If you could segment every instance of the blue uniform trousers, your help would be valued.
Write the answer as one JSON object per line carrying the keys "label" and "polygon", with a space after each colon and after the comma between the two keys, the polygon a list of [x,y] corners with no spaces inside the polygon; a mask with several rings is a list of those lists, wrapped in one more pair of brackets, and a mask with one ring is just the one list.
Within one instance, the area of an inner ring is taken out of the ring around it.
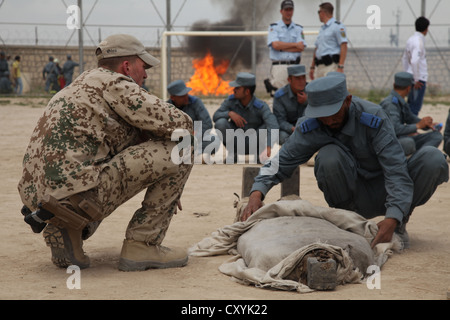
{"label": "blue uniform trousers", "polygon": [[[330,144],[320,149],[315,160],[315,176],[329,206],[354,211],[368,219],[385,214],[386,210],[385,206],[387,194],[385,188],[385,176],[381,173],[370,179],[365,179],[358,174],[357,169],[358,165],[351,154],[334,144]],[[407,222],[414,208],[427,202],[440,184],[447,181],[449,176],[449,169],[445,157],[441,151],[433,147],[427,146],[420,149],[407,160],[407,165],[410,176],[414,183],[414,192],[410,210],[404,218],[403,223]]]}

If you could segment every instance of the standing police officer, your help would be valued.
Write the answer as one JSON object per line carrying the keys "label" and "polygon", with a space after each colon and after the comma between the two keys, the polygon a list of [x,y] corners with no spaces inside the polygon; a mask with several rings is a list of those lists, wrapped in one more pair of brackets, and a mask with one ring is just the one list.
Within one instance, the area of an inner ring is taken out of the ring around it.
{"label": "standing police officer", "polygon": [[73,61],[71,55],[69,55],[71,54],[67,55],[67,60],[64,64],[62,70],[65,82],[65,86],[71,85],[73,76],[74,68],[79,65],[77,62]]}
{"label": "standing police officer", "polygon": [[294,9],[294,3],[290,0],[284,0],[281,4],[281,11],[282,19],[277,22],[270,25],[267,44],[270,49],[270,59],[272,60],[270,84],[276,89],[283,87],[287,84],[287,67],[291,64],[299,64],[301,59],[301,53],[306,46],[303,33],[303,28],[301,25],[295,24],[292,20]]}
{"label": "standing police officer", "polygon": [[333,13],[334,9],[331,3],[328,2],[320,4],[318,13],[320,21],[324,23],[321,27],[315,45],[316,46],[310,70],[310,78],[313,79],[326,76],[328,72],[335,71],[343,73],[347,50],[347,42],[346,29],[344,25],[333,17]]}
{"label": "standing police officer", "polygon": [[293,65],[288,67],[288,84],[277,91],[274,96],[273,105],[273,112],[277,119],[280,127],[279,138],[279,144],[282,145],[291,135],[294,132],[296,123],[299,118],[303,116],[305,110],[307,105],[307,96],[304,90],[306,85],[306,69],[304,65]]}
{"label": "standing police officer", "polygon": [[328,76],[313,81],[306,86],[308,102],[304,117],[299,120],[293,135],[283,146],[275,159],[279,160],[278,172],[274,174],[260,174],[270,163],[265,164],[253,185],[247,206],[244,210],[242,220],[246,220],[251,214],[261,207],[263,199],[272,186],[289,177],[300,164],[304,163],[318,151],[315,161],[314,171],[318,184],[329,206],[354,211],[368,219],[381,215],[385,215],[385,219],[378,223],[378,232],[372,242],[372,247],[378,243],[391,241],[394,231],[402,238],[404,247],[408,246],[409,240],[405,227],[414,208],[425,203],[441,183],[448,181],[449,173],[448,165],[442,152],[436,148],[428,146],[419,150],[407,160],[390,121],[381,107],[367,101],[353,97],[347,92],[345,77]]}

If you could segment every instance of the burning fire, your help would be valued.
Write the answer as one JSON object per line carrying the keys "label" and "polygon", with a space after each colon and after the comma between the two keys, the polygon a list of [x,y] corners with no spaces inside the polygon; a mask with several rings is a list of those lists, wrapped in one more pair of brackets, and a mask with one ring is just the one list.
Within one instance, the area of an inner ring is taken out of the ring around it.
{"label": "burning fire", "polygon": [[228,95],[232,93],[232,87],[229,86],[229,82],[223,80],[221,77],[226,71],[229,64],[229,60],[224,60],[217,66],[214,65],[214,58],[209,51],[203,59],[196,59],[193,61],[193,65],[195,72],[186,85],[192,89],[192,94],[194,95],[198,94],[207,95]]}

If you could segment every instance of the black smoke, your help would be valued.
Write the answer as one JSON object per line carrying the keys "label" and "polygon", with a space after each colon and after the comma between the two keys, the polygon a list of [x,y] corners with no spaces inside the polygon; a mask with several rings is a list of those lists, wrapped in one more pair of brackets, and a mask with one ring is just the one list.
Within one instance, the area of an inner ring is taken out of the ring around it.
{"label": "black smoke", "polygon": [[[246,0],[222,1],[215,1],[222,6],[225,6],[229,17],[223,21],[211,23],[207,20],[196,21],[191,27],[189,31],[266,31],[271,21],[263,20],[264,15],[268,12],[272,14],[271,9],[273,6],[274,1],[268,0],[256,0],[255,8],[253,8],[253,1]],[[197,58],[201,58],[205,56],[209,50],[213,56],[218,65],[223,60],[230,60],[230,67],[241,64],[246,68],[251,68],[252,56],[252,36],[239,37],[231,36],[190,36],[185,38],[185,46],[189,54]],[[262,57],[261,48],[265,49],[266,37],[259,36],[255,37],[256,45],[256,63],[258,63]],[[253,30],[252,22],[253,10],[255,10],[257,23],[256,30]]]}

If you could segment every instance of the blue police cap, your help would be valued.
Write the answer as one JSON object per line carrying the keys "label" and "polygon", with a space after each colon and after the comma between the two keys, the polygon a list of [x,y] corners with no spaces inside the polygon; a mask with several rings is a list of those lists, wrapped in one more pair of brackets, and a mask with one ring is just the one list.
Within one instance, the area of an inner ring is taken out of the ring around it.
{"label": "blue police cap", "polygon": [[256,82],[256,78],[253,74],[245,72],[239,72],[237,75],[236,80],[234,81],[232,81],[228,84],[232,87],[240,87],[244,86],[248,87],[255,86]]}
{"label": "blue police cap", "polygon": [[335,76],[344,78],[346,77],[344,73],[339,72],[335,71],[330,71],[332,72],[329,72],[325,75],[328,76]]}
{"label": "blue police cap", "polygon": [[345,99],[349,94],[347,90],[345,77],[327,76],[312,81],[306,86],[305,91],[308,97],[308,104],[305,110],[305,116],[312,118],[327,117],[336,114],[340,109]]}
{"label": "blue police cap", "polygon": [[403,87],[407,87],[412,85],[413,83],[414,85],[414,80],[413,75],[407,72],[399,72],[395,74],[394,81],[395,85],[397,85]]}
{"label": "blue police cap", "polygon": [[306,69],[304,65],[292,65],[287,68],[289,77],[290,76],[301,76],[306,75]]}
{"label": "blue police cap", "polygon": [[188,92],[192,90],[192,88],[186,87],[185,82],[181,80],[178,80],[174,81],[168,85],[167,89],[170,95],[177,96],[183,96],[187,94]]}

